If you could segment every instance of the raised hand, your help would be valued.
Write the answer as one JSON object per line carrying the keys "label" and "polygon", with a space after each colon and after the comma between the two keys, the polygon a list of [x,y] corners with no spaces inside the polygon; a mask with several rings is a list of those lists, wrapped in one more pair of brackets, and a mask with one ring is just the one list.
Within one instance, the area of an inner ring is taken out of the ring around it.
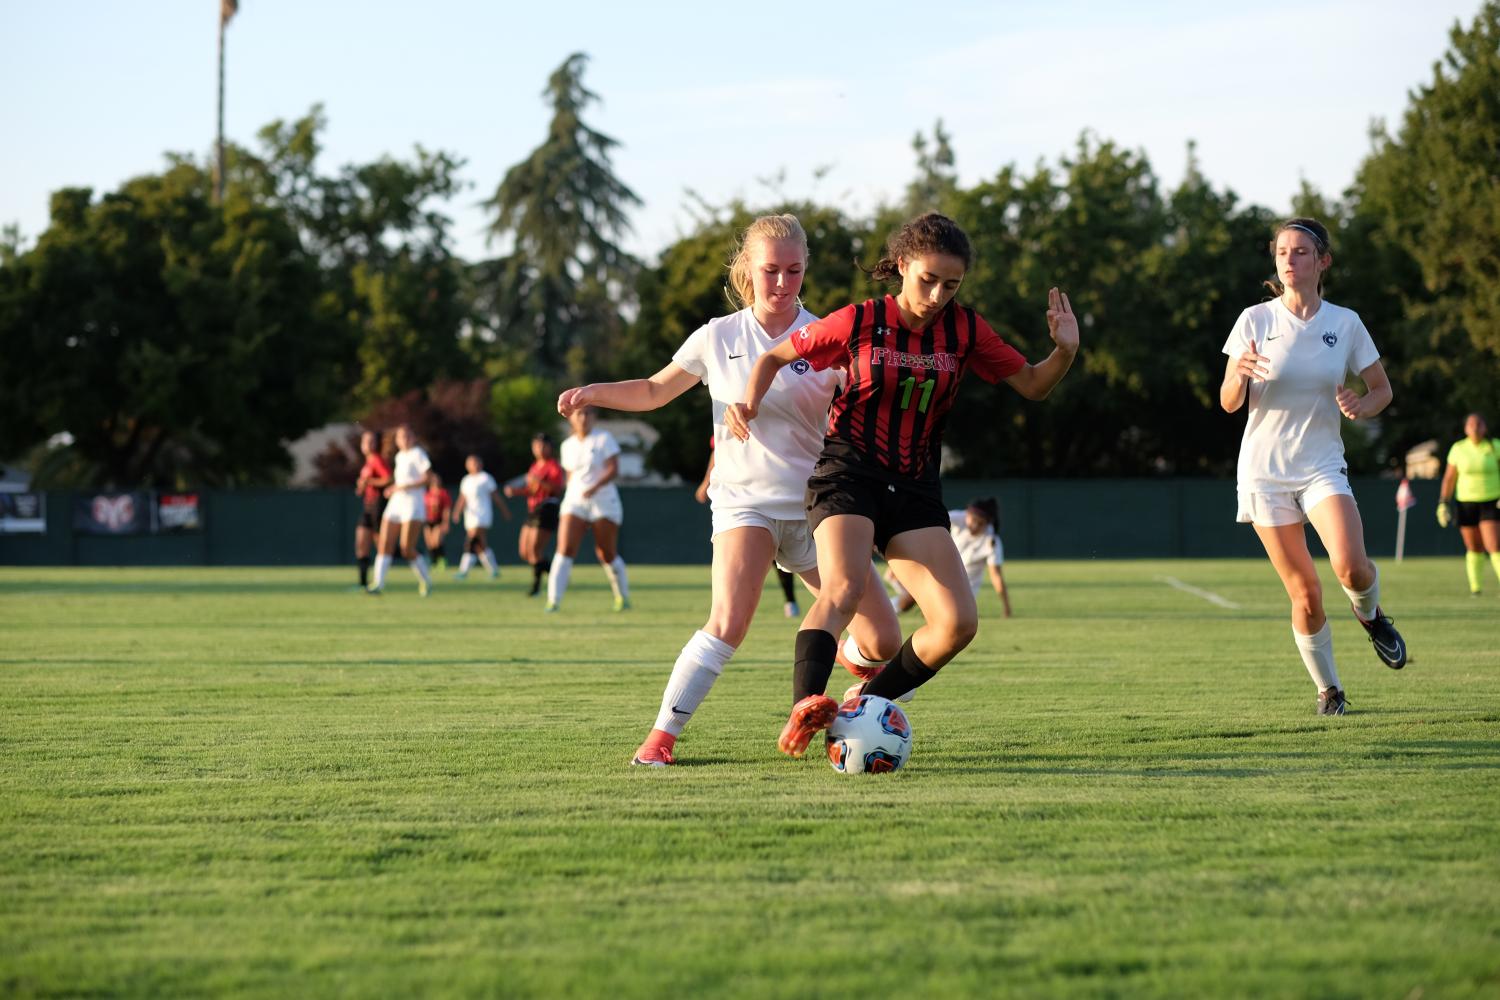
{"label": "raised hand", "polygon": [[1236,371],[1239,375],[1250,378],[1255,381],[1265,381],[1269,374],[1268,363],[1270,359],[1266,356],[1259,353],[1259,343],[1252,341],[1251,348],[1240,355],[1236,365]]}
{"label": "raised hand", "polygon": [[1358,420],[1362,415],[1361,407],[1362,397],[1345,386],[1340,386],[1336,391],[1336,397],[1339,409],[1349,420]]}
{"label": "raised hand", "polygon": [[558,397],[557,406],[558,412],[566,418],[591,402],[587,397],[590,386],[582,386],[565,389]]}
{"label": "raised hand", "polygon": [[1076,352],[1079,346],[1080,335],[1076,317],[1072,310],[1068,297],[1054,286],[1048,293],[1048,307],[1046,315],[1050,335],[1057,346],[1065,351]]}
{"label": "raised hand", "polygon": [[730,432],[740,441],[747,441],[750,435],[749,430],[749,421],[755,418],[758,412],[758,408],[752,410],[746,403],[739,402],[728,405],[725,414],[725,423]]}

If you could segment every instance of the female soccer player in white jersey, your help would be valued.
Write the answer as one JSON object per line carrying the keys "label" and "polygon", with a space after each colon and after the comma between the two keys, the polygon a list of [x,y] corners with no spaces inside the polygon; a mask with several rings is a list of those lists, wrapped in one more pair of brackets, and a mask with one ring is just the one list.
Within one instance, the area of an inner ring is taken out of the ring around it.
{"label": "female soccer player in white jersey", "polygon": [[374,579],[370,592],[380,594],[399,541],[401,554],[418,577],[420,594],[425,597],[430,593],[431,579],[425,558],[417,551],[417,539],[425,520],[424,493],[427,487],[431,463],[425,451],[417,444],[409,426],[403,425],[396,429],[395,438],[398,450],[393,462],[392,482],[385,490],[388,500],[383,517]]}
{"label": "female soccer player in white jersey", "polygon": [[[650,378],[567,389],[558,400],[564,415],[587,403],[634,412],[659,408],[702,380],[711,392],[714,417],[715,458],[710,487],[713,541],[711,610],[707,622],[683,647],[667,684],[656,724],[632,761],[637,765],[664,766],[673,763],[676,739],[746,635],[773,559],[817,589],[817,558],[804,510],[806,483],[820,449],[827,408],[840,379],[835,371],[815,372],[805,365],[787,368],[770,388],[756,438],[743,442],[729,434],[723,422],[724,408],[740,398],[755,359],[815,317],[802,308],[798,297],[807,263],[806,235],[794,215],[758,218],[746,231],[730,267],[730,286],[743,309],[712,320],[690,335],[667,366]],[[877,582],[854,624],[860,646],[887,660],[900,648],[899,625]]]}
{"label": "female soccer player in white jersey", "polygon": [[[1243,311],[1222,350],[1228,357],[1219,401],[1232,414],[1248,403],[1249,414],[1237,464],[1238,521],[1252,523],[1291,600],[1293,639],[1318,690],[1318,714],[1344,715],[1346,699],[1335,665],[1331,630],[1324,611],[1320,582],[1307,544],[1303,522],[1311,522],[1329,555],[1332,568],[1383,664],[1397,670],[1407,663],[1406,643],[1381,611],[1378,571],[1366,554],[1361,520],[1348,480],[1340,432],[1340,414],[1352,420],[1369,419],[1390,403],[1393,392],[1374,343],[1357,314],[1323,299],[1323,276],[1333,261],[1327,228],[1311,218],[1294,218],[1279,226],[1270,245],[1279,281],[1268,283],[1278,297]],[[1343,384],[1351,371],[1363,380],[1367,392],[1358,395]]]}
{"label": "female soccer player in white jersey", "polygon": [[461,518],[466,532],[465,549],[456,578],[464,579],[477,558],[484,565],[492,579],[498,576],[499,570],[494,554],[487,542],[487,532],[493,523],[494,510],[498,509],[505,520],[510,520],[510,512],[499,492],[499,488],[492,476],[484,470],[482,458],[475,453],[466,458],[467,473],[460,482],[459,497],[452,514],[453,521],[458,522]]}
{"label": "female soccer player in white jersey", "polygon": [[[1003,617],[1012,618],[1012,608],[1003,573],[1004,557],[1003,545],[998,534],[998,506],[994,497],[973,499],[963,510],[949,510],[950,532],[968,575],[972,593],[977,598],[987,578],[1003,605]],[[899,614],[915,606],[915,600],[889,570],[886,578],[895,591],[893,605]]]}
{"label": "female soccer player in white jersey", "polygon": [[630,606],[626,564],[618,552],[618,534],[623,521],[623,505],[614,480],[618,473],[619,444],[608,431],[595,428],[595,415],[591,406],[572,408],[567,415],[574,432],[560,446],[560,463],[568,477],[560,507],[557,545],[548,580],[546,611],[557,611],[570,580],[571,570],[585,531],[592,527],[596,555],[608,578],[614,594],[614,609],[621,612]]}

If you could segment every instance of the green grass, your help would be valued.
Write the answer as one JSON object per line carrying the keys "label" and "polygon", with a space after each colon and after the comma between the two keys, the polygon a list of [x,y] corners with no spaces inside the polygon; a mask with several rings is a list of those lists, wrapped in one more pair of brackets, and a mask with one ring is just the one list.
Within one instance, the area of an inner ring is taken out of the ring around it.
{"label": "green grass", "polygon": [[[1416,658],[1399,674],[1382,668],[1347,612],[1334,618],[1335,645],[1353,713],[1338,720],[1314,716],[1314,690],[1291,644],[1285,598],[1265,561],[1015,563],[1007,568],[1018,617],[1006,622],[987,593],[979,639],[911,704],[915,754],[898,775],[845,778],[814,757],[792,762],[774,751],[789,699],[792,632],[773,585],[747,641],[678,745],[681,766],[661,771],[626,766],[654,716],[671,660],[708,611],[706,567],[632,567],[635,610],[612,615],[601,570],[581,562],[562,614],[545,617],[512,568],[500,584],[445,582],[424,602],[399,566],[383,599],[346,592],[350,570],[0,569],[0,995],[748,996],[1500,996],[1500,597],[1468,598],[1458,556],[1382,566],[1385,597]],[[1160,582],[1169,575],[1243,605],[1229,610]]]}

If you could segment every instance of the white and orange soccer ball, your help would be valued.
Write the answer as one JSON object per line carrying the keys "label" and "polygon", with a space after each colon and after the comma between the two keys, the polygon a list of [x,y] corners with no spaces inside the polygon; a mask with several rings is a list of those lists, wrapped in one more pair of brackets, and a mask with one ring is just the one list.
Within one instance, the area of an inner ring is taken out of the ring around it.
{"label": "white and orange soccer ball", "polygon": [[867,773],[874,774],[891,772],[901,768],[910,756],[912,731],[908,718],[900,706],[884,698],[862,695],[846,700],[839,708],[838,714],[826,732],[827,755],[831,766],[840,773],[849,774]]}

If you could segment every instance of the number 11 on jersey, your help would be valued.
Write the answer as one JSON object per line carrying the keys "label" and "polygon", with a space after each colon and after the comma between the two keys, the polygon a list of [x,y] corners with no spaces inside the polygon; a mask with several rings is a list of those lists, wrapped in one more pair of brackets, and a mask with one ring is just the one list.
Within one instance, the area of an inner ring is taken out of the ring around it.
{"label": "number 11 on jersey", "polygon": [[[936,381],[935,379],[926,379],[921,384],[920,397],[917,408],[919,413],[926,413]],[[904,410],[909,408],[913,391],[918,381],[913,374],[899,383],[902,388],[900,408]]]}

